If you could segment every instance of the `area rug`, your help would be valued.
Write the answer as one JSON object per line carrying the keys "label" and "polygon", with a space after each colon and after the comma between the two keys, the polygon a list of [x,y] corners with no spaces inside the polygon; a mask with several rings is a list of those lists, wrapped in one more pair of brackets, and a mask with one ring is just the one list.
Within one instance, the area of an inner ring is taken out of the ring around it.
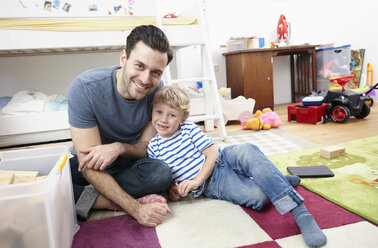
{"label": "area rug", "polygon": [[[172,212],[163,223],[156,228],[143,227],[128,215],[119,216],[98,220],[79,223],[81,227],[75,236],[72,244],[72,248],[103,247],[115,248],[122,247],[161,247],[165,248],[188,247],[221,248],[225,247],[274,248],[280,247],[287,248],[303,248],[307,247],[302,238],[299,230],[290,214],[280,216],[271,203],[260,212],[224,201],[203,198],[193,200],[189,199],[178,202],[168,202]],[[378,242],[378,228],[369,222],[300,186],[296,190],[305,198],[305,205],[313,215],[328,238],[327,247],[355,247],[374,248]]]}
{"label": "area rug", "polygon": [[325,146],[311,148],[299,151],[269,156],[269,158],[284,174],[288,174],[286,168],[289,166],[304,166],[325,165],[332,170],[335,176],[327,178],[303,178],[301,185],[348,210],[357,214],[371,221],[378,225],[378,136],[366,138],[337,144],[337,145],[345,148],[346,154],[332,159],[324,158],[320,156],[320,150]]}
{"label": "area rug", "polygon": [[251,143],[259,147],[259,148],[266,156],[276,154],[285,153],[293,151],[301,150],[305,148],[313,147],[316,145],[308,141],[290,133],[284,130],[277,128],[279,129],[261,130],[262,131],[246,130],[229,133],[225,140],[221,141],[217,135],[212,137],[214,141],[216,147],[223,148],[227,146],[238,144],[247,143]]}

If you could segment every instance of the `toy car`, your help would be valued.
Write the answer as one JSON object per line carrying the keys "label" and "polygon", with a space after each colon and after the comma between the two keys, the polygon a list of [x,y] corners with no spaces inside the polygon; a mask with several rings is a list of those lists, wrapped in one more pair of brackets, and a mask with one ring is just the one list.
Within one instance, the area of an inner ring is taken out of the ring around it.
{"label": "toy car", "polygon": [[371,97],[359,94],[359,93],[349,90],[345,90],[343,86],[345,85],[350,78],[349,76],[333,78],[331,79],[336,82],[342,86],[342,89],[330,90],[327,93],[324,99],[324,103],[328,103],[326,113],[327,117],[338,123],[344,123],[351,117],[349,116],[354,116],[359,119],[362,119],[366,117],[370,114],[370,107],[367,102],[371,100]]}

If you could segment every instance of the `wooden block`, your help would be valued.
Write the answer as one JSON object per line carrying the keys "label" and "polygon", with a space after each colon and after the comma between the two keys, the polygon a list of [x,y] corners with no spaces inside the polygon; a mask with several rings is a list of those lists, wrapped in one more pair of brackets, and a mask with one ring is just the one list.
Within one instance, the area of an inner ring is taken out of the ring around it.
{"label": "wooden block", "polygon": [[23,183],[32,182],[36,181],[36,177],[40,174],[39,173],[38,171],[14,171],[15,173],[15,184],[18,183]]}
{"label": "wooden block", "polygon": [[332,146],[330,147],[326,147],[320,150],[320,154],[322,157],[330,159],[335,158],[342,155],[345,155],[345,149],[344,147],[336,146]]}
{"label": "wooden block", "polygon": [[6,185],[13,184],[15,180],[15,173],[12,171],[0,170],[0,185]]}
{"label": "wooden block", "polygon": [[47,178],[47,176],[38,176],[36,179],[36,181],[43,180]]}

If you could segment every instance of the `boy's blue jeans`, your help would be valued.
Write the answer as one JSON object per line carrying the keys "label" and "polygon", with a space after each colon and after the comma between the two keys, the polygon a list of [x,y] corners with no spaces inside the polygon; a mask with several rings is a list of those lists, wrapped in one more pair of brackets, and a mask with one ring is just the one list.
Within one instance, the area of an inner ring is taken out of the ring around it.
{"label": "boy's blue jeans", "polygon": [[245,205],[254,209],[259,210],[270,201],[273,203],[280,214],[285,214],[303,202],[303,198],[294,190],[285,177],[266,157],[259,149],[258,147],[252,144],[246,143],[247,144],[229,146],[224,148],[217,159],[213,174],[208,180],[207,187],[204,194],[208,197],[225,200],[241,205]]}

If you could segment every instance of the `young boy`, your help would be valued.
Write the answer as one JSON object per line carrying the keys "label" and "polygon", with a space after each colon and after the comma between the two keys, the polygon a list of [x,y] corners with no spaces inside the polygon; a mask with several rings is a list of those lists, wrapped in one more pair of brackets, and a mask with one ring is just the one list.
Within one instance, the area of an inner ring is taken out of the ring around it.
{"label": "young boy", "polygon": [[195,197],[203,194],[208,197],[225,200],[259,210],[267,203],[271,201],[280,214],[291,213],[300,229],[306,244],[310,247],[318,247],[326,244],[327,238],[317,224],[313,217],[302,203],[303,199],[290,185],[289,180],[294,185],[299,185],[299,178],[295,176],[284,176],[265,156],[255,145],[249,143],[226,147],[220,152],[216,149],[213,142],[197,125],[187,120],[189,114],[190,98],[185,90],[174,86],[165,86],[158,91],[153,99],[152,124],[158,133],[150,142],[148,146],[148,153],[149,157],[163,160],[170,166],[174,182],[170,189],[169,195],[171,200],[175,201],[191,192]]}

